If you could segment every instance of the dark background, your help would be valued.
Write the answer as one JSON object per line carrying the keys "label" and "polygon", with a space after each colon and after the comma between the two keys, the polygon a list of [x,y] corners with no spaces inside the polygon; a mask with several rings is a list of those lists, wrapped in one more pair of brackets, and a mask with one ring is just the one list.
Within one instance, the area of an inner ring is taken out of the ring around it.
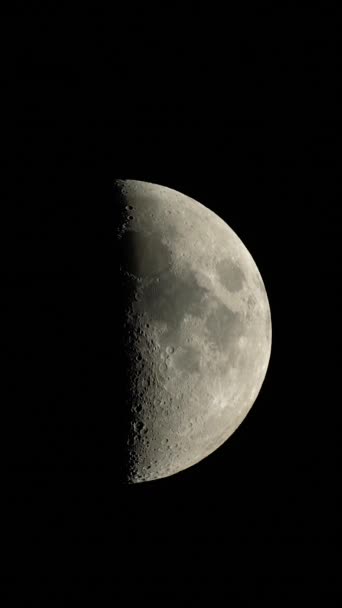
{"label": "dark background", "polygon": [[[337,535],[337,412],[337,334],[340,290],[338,248],[341,235],[336,160],[338,120],[336,112],[340,74],[333,10],[310,9],[302,15],[261,8],[245,15],[219,15],[195,7],[188,14],[144,9],[130,13],[62,15],[55,10],[28,11],[29,22],[7,14],[2,22],[4,46],[2,96],[5,101],[2,162],[1,253],[2,360],[1,459],[4,507],[3,533],[9,540],[6,558],[16,572],[19,564],[36,566],[38,581],[53,595],[71,578],[75,595],[108,581],[113,598],[157,599],[160,605],[183,598],[190,602],[219,591],[225,602],[238,595],[252,600],[305,598],[309,592],[321,593],[325,602],[335,597],[337,576],[333,558]],[[121,376],[115,311],[120,304],[120,287],[114,282],[112,232],[112,183],[115,177],[152,181],[186,193],[216,212],[235,230],[255,259],[268,291],[273,323],[273,349],[266,379],[252,411],[227,443],[200,464],[168,479],[125,488],[117,482],[117,434]],[[14,594],[19,585],[16,575],[9,579]],[[63,585],[53,583],[56,572]]]}

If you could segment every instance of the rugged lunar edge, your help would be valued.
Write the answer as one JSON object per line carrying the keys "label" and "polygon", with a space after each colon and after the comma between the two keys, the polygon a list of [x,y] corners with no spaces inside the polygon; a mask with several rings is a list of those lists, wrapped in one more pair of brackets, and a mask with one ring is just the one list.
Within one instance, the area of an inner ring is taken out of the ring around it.
{"label": "rugged lunar edge", "polygon": [[222,445],[237,428],[252,406],[264,381],[271,353],[271,317],[265,286],[253,258],[233,230],[213,212],[195,200],[169,188],[134,180],[117,180],[114,185],[115,231],[119,283],[124,294],[121,316],[123,331],[123,356],[126,386],[123,397],[125,412],[125,478],[128,483],[148,481],[170,476],[197,463]]}

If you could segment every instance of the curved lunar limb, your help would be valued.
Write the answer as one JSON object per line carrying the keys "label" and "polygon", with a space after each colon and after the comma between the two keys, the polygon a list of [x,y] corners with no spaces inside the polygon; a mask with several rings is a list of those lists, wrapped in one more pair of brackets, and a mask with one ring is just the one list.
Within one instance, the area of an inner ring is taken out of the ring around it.
{"label": "curved lunar limb", "polygon": [[120,282],[126,296],[123,311],[125,363],[127,367],[125,412],[127,438],[126,445],[126,478],[129,483],[148,481],[170,476],[199,462],[224,443],[244,419],[257,397],[265,377],[271,353],[271,322],[270,309],[264,284],[255,262],[241,240],[225,222],[202,204],[174,190],[154,184],[131,180],[117,180],[114,186],[117,248]]}

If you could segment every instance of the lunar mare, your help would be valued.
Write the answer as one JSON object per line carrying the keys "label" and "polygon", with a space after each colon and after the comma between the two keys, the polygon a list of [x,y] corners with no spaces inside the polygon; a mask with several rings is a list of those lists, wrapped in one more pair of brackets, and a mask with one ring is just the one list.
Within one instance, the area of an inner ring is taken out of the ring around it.
{"label": "lunar mare", "polygon": [[241,423],[254,403],[265,377],[270,357],[272,334],[270,308],[263,280],[251,255],[234,231],[219,217],[199,202],[170,188],[134,180],[116,180],[114,187],[117,223],[116,236],[120,265],[120,276],[128,294],[124,313],[125,335],[125,355],[129,369],[127,377],[127,482],[134,483],[167,477],[196,464],[224,443]]}

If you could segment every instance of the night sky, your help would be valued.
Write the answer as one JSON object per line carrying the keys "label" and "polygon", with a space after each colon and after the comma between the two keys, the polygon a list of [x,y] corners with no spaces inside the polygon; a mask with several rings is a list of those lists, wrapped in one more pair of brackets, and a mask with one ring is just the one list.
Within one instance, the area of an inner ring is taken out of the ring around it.
{"label": "night sky", "polygon": [[[190,604],[207,594],[213,606],[238,596],[257,602],[270,596],[275,603],[319,593],[326,603],[335,597],[337,582],[333,556],[337,532],[337,409],[337,334],[340,291],[338,251],[341,236],[339,186],[336,174],[337,125],[336,110],[341,65],[335,46],[334,13],[309,9],[303,16],[261,8],[244,17],[215,15],[196,7],[191,14],[152,12],[113,13],[111,20],[98,13],[58,19],[54,11],[36,15],[37,33],[11,15],[2,27],[13,31],[4,44],[5,67],[2,78],[6,135],[2,155],[1,258],[2,358],[1,455],[6,513],[5,533],[9,535],[8,563],[15,565],[53,554],[59,564],[40,574],[42,587],[55,589],[49,577],[61,567],[73,576],[73,594],[99,584],[95,597],[102,600],[105,580],[114,600],[158,601],[160,606],[185,598]],[[263,277],[269,299],[273,325],[273,346],[267,376],[252,410],[228,442],[201,463],[168,479],[127,487],[118,484],[115,437],[120,400],[120,361],[114,349],[120,286],[113,281],[111,186],[115,178],[141,179],[174,188],[201,202],[225,220],[250,251]]]}

